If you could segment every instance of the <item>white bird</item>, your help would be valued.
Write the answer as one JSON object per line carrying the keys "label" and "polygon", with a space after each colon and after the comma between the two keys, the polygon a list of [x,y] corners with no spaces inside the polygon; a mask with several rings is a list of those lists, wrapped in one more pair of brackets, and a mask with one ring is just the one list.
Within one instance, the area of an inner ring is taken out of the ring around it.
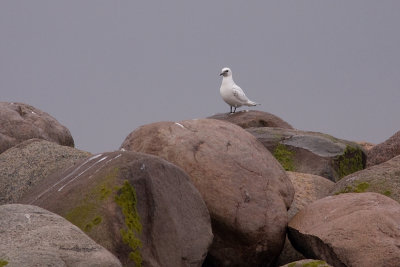
{"label": "white bird", "polygon": [[[239,86],[234,83],[232,76],[232,72],[230,68],[223,68],[219,76],[223,75],[222,83],[220,89],[220,93],[223,99],[230,107],[230,113],[234,113],[235,113],[236,109],[237,108],[243,105],[250,106],[255,106],[259,104],[257,103],[252,101],[248,99],[248,98],[243,91]],[[232,112],[232,108],[234,108],[233,112]]]}

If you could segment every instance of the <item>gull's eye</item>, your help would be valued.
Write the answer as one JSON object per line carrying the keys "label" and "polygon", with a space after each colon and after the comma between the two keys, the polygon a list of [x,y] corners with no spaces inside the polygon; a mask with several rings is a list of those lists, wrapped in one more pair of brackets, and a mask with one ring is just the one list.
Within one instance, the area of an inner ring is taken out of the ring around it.
{"label": "gull's eye", "polygon": [[228,70],[223,71],[226,73],[228,73]]}

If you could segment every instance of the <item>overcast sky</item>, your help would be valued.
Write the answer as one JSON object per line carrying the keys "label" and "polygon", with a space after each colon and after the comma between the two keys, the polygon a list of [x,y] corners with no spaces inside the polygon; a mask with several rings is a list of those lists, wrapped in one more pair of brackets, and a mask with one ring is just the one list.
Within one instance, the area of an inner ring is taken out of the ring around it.
{"label": "overcast sky", "polygon": [[176,121],[195,118],[203,118],[217,113],[229,111],[229,106],[222,101],[219,92],[221,77],[217,75],[223,67],[231,67],[234,80],[246,93],[250,99],[262,104],[257,109],[277,115],[298,129],[323,132],[342,139],[381,143],[400,129],[400,1],[339,0],[329,1],[107,1],[2,0],[0,6],[0,101],[24,102],[49,113],[70,130],[77,148],[95,153],[116,150],[130,132],[142,125],[159,121]]}

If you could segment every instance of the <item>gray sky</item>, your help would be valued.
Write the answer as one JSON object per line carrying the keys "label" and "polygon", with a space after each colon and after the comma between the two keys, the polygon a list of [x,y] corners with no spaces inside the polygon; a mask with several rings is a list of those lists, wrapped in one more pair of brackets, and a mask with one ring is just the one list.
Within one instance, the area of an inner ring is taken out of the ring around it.
{"label": "gray sky", "polygon": [[400,1],[339,0],[329,1],[105,1],[2,0],[0,6],[0,101],[23,102],[32,105],[52,115],[71,131],[77,148],[95,153],[118,149],[123,140],[131,131],[144,124],[165,120],[174,121],[206,117],[216,113],[229,111],[229,106],[223,102],[219,94],[221,79],[218,75],[222,67],[231,67],[234,79],[251,99],[262,104],[258,109],[277,115],[298,129],[324,132],[343,139],[381,143],[400,129]]}

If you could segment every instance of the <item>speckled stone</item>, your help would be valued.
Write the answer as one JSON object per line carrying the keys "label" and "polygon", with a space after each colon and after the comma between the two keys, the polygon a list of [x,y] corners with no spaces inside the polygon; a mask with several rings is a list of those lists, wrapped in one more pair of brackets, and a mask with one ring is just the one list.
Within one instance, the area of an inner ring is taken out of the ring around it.
{"label": "speckled stone", "polygon": [[71,147],[63,146],[48,141],[37,139],[32,139],[23,142],[16,146],[0,154],[0,204],[12,203],[16,203],[20,197],[36,184],[47,177],[54,172],[73,165],[78,161],[91,155],[89,152],[82,151]]}
{"label": "speckled stone", "polygon": [[0,205],[0,259],[8,262],[6,267],[34,266],[87,266],[98,267],[102,266],[113,267],[118,267],[122,266],[119,260],[111,253],[91,239],[80,229],[63,218],[55,214],[36,206],[16,204]]}

